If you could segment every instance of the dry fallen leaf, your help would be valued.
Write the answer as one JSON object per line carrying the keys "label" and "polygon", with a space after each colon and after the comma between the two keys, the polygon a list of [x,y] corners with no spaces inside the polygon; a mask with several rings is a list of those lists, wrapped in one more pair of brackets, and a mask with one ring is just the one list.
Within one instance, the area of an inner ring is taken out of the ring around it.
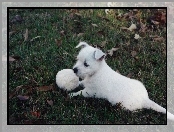
{"label": "dry fallen leaf", "polygon": [[113,48],[110,50],[108,50],[108,53],[111,57],[113,54],[113,52],[118,50],[120,48]]}
{"label": "dry fallen leaf", "polygon": [[28,29],[26,29],[26,31],[24,35],[24,41],[27,41],[28,39]]}
{"label": "dry fallen leaf", "polygon": [[133,74],[134,73],[130,73],[126,76],[129,78],[131,78]]}
{"label": "dry fallen leaf", "polygon": [[10,56],[9,56],[9,62],[12,62],[16,60],[12,57]]}
{"label": "dry fallen leaf", "polygon": [[125,20],[127,18],[132,19],[134,16],[133,11],[131,11],[129,12],[124,14],[123,17]]}
{"label": "dry fallen leaf", "polygon": [[142,19],[140,19],[140,28],[139,32],[143,32],[143,33],[147,30],[146,23],[145,25],[142,21]]}
{"label": "dry fallen leaf", "polygon": [[137,27],[135,24],[133,24],[127,29],[131,31],[132,31],[138,28]]}
{"label": "dry fallen leaf", "polygon": [[109,9],[105,9],[105,13],[108,14],[110,13],[110,10]]}
{"label": "dry fallen leaf", "polygon": [[9,56],[9,62],[14,62],[12,61],[20,60],[22,58],[18,56]]}
{"label": "dry fallen leaf", "polygon": [[81,33],[77,34],[77,37],[80,37],[84,35],[84,33]]}
{"label": "dry fallen leaf", "polygon": [[19,85],[21,86],[17,86],[14,91],[9,94],[9,99],[13,98],[16,94],[23,86],[24,85]]}
{"label": "dry fallen leaf", "polygon": [[105,46],[107,42],[108,41],[103,41],[101,44],[102,47],[106,47]]}
{"label": "dry fallen leaf", "polygon": [[53,101],[51,100],[47,100],[47,103],[51,106],[53,106]]}
{"label": "dry fallen leaf", "polygon": [[42,86],[37,88],[38,91],[47,91],[54,90],[54,88],[51,84],[50,86]]}
{"label": "dry fallen leaf", "polygon": [[62,44],[62,40],[60,38],[59,40],[55,39],[55,41],[58,47]]}
{"label": "dry fallen leaf", "polygon": [[40,117],[41,113],[40,111],[31,111],[31,115],[38,118]]}
{"label": "dry fallen leaf", "polygon": [[164,40],[164,38],[162,37],[156,37],[152,39],[155,41],[159,41],[160,42]]}
{"label": "dry fallen leaf", "polygon": [[65,35],[65,31],[63,30],[59,32],[61,33],[60,34],[63,36]]}
{"label": "dry fallen leaf", "polygon": [[98,25],[96,24],[92,24],[93,27],[98,27]]}
{"label": "dry fallen leaf", "polygon": [[105,36],[105,35],[104,31],[98,31],[97,34],[100,35]]}
{"label": "dry fallen leaf", "polygon": [[152,38],[156,38],[160,36],[156,35],[151,35],[148,37]]}
{"label": "dry fallen leaf", "polygon": [[152,23],[156,25],[159,25],[160,23],[160,22],[152,20],[151,21]]}
{"label": "dry fallen leaf", "polygon": [[81,14],[76,12],[75,15],[79,16],[83,16]]}
{"label": "dry fallen leaf", "polygon": [[30,40],[31,42],[41,37],[42,36],[37,36],[35,37]]}
{"label": "dry fallen leaf", "polygon": [[166,13],[162,12],[161,19],[162,22],[166,23]]}
{"label": "dry fallen leaf", "polygon": [[27,100],[29,99],[29,96],[25,96],[19,95],[17,96],[20,100],[24,100],[22,101]]}
{"label": "dry fallen leaf", "polygon": [[9,31],[9,36],[10,36],[16,32],[17,31],[11,31],[10,33]]}
{"label": "dry fallen leaf", "polygon": [[21,23],[23,20],[21,16],[20,15],[16,15],[11,21],[11,23],[17,23],[17,22]]}
{"label": "dry fallen leaf", "polygon": [[138,35],[140,34],[135,34],[134,38],[137,39],[142,38]]}
{"label": "dry fallen leaf", "polygon": [[131,53],[132,57],[134,57],[138,54],[137,53],[136,51],[132,51]]}

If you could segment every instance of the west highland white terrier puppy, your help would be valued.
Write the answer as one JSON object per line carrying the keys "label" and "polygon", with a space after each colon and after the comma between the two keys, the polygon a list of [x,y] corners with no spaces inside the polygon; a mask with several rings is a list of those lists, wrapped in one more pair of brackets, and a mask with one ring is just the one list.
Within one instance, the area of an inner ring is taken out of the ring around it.
{"label": "west highland white terrier puppy", "polygon": [[[139,81],[134,79],[131,79],[116,72],[109,67],[105,61],[105,53],[104,53],[100,50],[89,45],[85,42],[80,42],[76,47],[76,48],[81,47],[83,47],[82,48],[77,57],[77,61],[73,69],[77,76],[83,79],[80,83],[81,84],[85,87],[84,89],[79,91],[75,93],[71,93],[70,96],[74,96],[81,95],[81,94],[85,97],[91,97],[102,98],[107,99],[113,106],[117,103],[121,103],[123,107],[131,111],[144,108],[152,109],[159,112],[166,113],[166,109],[162,107],[153,101],[149,99],[147,91],[143,84]],[[167,119],[174,120],[174,115],[168,112],[167,113]]]}

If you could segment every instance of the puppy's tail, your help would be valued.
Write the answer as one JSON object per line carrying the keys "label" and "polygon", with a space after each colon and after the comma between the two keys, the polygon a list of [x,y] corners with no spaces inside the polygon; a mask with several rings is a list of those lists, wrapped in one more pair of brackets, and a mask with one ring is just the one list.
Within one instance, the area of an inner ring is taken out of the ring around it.
{"label": "puppy's tail", "polygon": [[[147,100],[146,101],[144,105],[144,109],[145,108],[151,109],[150,108],[158,112],[162,112],[162,113],[166,114],[166,109],[162,107],[153,101],[149,99]],[[167,119],[174,121],[174,115],[167,111]]]}

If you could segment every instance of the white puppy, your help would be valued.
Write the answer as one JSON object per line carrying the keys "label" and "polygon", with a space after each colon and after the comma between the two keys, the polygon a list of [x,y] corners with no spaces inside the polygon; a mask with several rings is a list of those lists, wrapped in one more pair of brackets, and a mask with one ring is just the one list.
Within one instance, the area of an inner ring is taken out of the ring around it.
{"label": "white puppy", "polygon": [[[132,111],[138,109],[146,108],[150,109],[150,108],[154,110],[159,112],[166,113],[166,109],[160,106],[151,100],[149,99],[148,94],[144,86],[141,82],[137,80],[131,79],[120,74],[111,69],[106,63],[104,59],[105,58],[105,54],[100,50],[91,46],[90,46],[85,42],[80,42],[76,47],[76,48],[81,47],[83,47],[82,48],[77,57],[77,62],[73,68],[73,69],[77,76],[83,79],[84,79],[81,83],[85,88],[82,90],[76,93],[71,93],[71,96],[76,96],[81,94],[85,97],[89,97],[104,98],[114,105],[117,103],[121,103],[123,107]],[[172,113],[167,112],[167,118],[171,120],[174,120],[174,115],[170,114]]]}

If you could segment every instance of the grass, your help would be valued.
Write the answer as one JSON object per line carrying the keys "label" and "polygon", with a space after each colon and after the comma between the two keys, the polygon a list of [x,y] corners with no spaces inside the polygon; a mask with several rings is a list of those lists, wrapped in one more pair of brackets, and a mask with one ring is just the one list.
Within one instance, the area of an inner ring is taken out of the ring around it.
{"label": "grass", "polygon": [[[113,10],[108,16],[103,9],[84,10],[82,9],[77,10],[63,9],[19,9],[15,10],[9,10],[9,34],[12,33],[9,37],[9,55],[17,60],[8,63],[9,71],[9,84],[8,119],[9,124],[166,124],[166,115],[150,110],[145,109],[135,112],[131,112],[123,108],[117,103],[114,107],[107,101],[103,99],[76,97],[69,99],[65,93],[57,89],[55,83],[55,76],[60,69],[72,68],[75,63],[75,57],[78,53],[78,49],[73,48],[82,40],[100,48],[105,52],[114,47],[120,48],[111,56],[107,55],[106,60],[109,66],[115,70],[126,76],[128,75],[143,82],[147,89],[150,98],[162,106],[166,108],[166,29],[165,24],[153,25],[147,22],[148,18],[155,15],[155,12],[161,12],[157,10],[138,9],[140,14],[138,18],[141,18],[143,22],[147,24],[147,31],[140,33],[139,29],[131,32],[131,31],[120,29],[120,27],[129,27],[131,24],[131,20],[127,18],[117,18],[118,10]],[[36,89],[43,86],[53,86],[54,90],[46,90],[44,91]],[[163,37],[163,41],[154,41],[151,36],[155,36],[159,37]],[[23,20],[14,21],[16,15],[20,15]],[[134,39],[135,33],[140,34],[141,38],[137,40]],[[124,14],[129,12],[129,10],[123,9],[119,10]],[[139,21],[138,19],[133,19],[133,22],[138,25]],[[103,41],[107,41],[107,45],[101,46],[101,45]],[[26,34],[27,38],[25,42],[23,34]],[[18,95],[25,95],[22,100]],[[132,50],[137,54],[132,56]],[[26,33],[26,29],[28,29],[28,36]],[[16,89],[23,85],[18,91]],[[53,103],[47,103],[51,100]],[[97,26],[93,25],[91,24],[97,24]],[[34,37],[35,39],[31,41]]]}

